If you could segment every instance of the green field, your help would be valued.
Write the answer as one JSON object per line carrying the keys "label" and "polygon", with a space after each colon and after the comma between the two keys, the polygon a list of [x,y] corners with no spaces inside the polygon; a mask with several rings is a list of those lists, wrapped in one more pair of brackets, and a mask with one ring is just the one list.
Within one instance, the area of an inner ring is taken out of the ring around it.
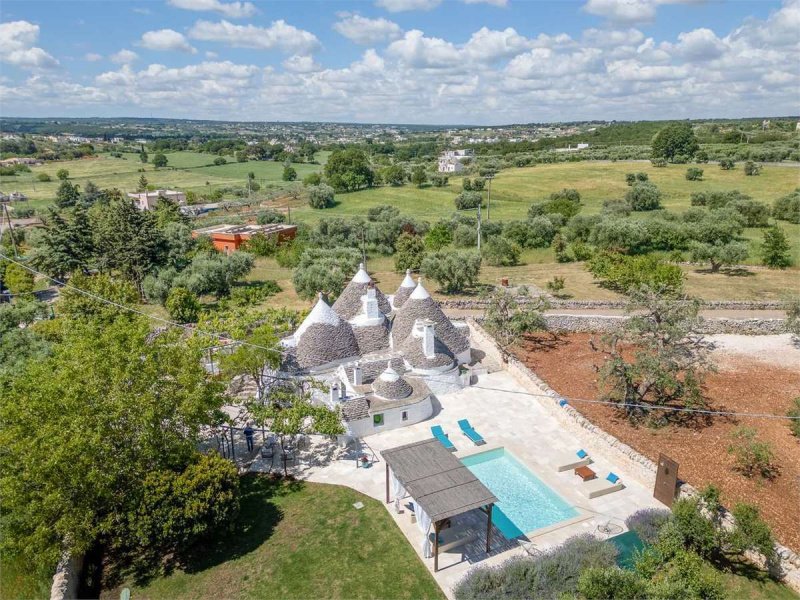
{"label": "green field", "polygon": [[[303,599],[318,598],[341,599],[439,599],[444,597],[429,573],[381,503],[349,488],[339,486],[300,482],[282,483],[264,476],[246,476],[242,481],[243,494],[241,512],[234,530],[205,545],[200,553],[183,569],[145,583],[129,581],[103,593],[100,598],[119,598],[120,587],[131,587],[131,598],[176,599],[225,597],[231,599],[264,598]],[[365,507],[358,511],[351,505],[359,500]]]}
{"label": "green field", "polygon": [[[260,185],[283,186],[287,184],[281,180],[284,164],[272,161],[252,161],[245,163],[230,162],[220,166],[213,165],[215,155],[186,151],[166,153],[169,163],[165,169],[155,169],[152,164],[141,164],[138,154],[123,154],[122,158],[116,158],[106,154],[79,160],[50,162],[31,168],[31,173],[0,177],[0,188],[3,192],[20,191],[29,197],[31,206],[38,209],[48,205],[55,197],[56,191],[60,183],[55,176],[58,169],[65,168],[70,172],[70,181],[82,188],[89,180],[101,188],[117,188],[125,192],[135,191],[143,169],[149,184],[159,188],[170,188],[196,192],[201,194],[222,186],[245,186],[248,172],[254,172]],[[312,172],[319,172],[324,168],[322,164],[293,164],[300,179]],[[53,179],[49,182],[38,182],[35,177],[40,173],[46,173]],[[324,164],[329,152],[318,152],[316,160]]]}

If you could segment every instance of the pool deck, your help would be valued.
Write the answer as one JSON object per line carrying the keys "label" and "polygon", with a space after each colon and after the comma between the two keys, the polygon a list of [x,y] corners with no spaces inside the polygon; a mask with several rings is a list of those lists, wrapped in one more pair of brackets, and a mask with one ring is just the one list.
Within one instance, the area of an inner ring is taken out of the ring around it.
{"label": "pool deck", "polygon": [[[503,370],[480,376],[476,385],[438,398],[439,406],[435,415],[427,421],[367,437],[365,441],[379,458],[370,468],[356,468],[355,460],[337,460],[310,469],[302,475],[311,481],[349,486],[383,502],[385,498],[385,465],[380,460],[379,451],[431,437],[430,426],[440,424],[458,449],[455,456],[462,457],[500,447],[506,448],[541,480],[579,510],[579,516],[531,533],[527,536],[540,550],[558,545],[571,536],[589,532],[603,538],[597,527],[609,522],[624,530],[624,519],[638,509],[664,506],[652,497],[652,491],[634,479],[635,474],[627,472],[622,465],[608,463],[588,444],[574,439],[540,403],[549,401],[532,396],[507,372]],[[488,555],[483,551],[486,523],[483,513],[469,514],[453,519],[453,528],[476,534],[479,540],[439,556],[439,571],[433,575],[449,599],[453,597],[453,588],[473,565],[496,565],[514,556],[525,555],[517,542],[506,540],[495,527],[493,534],[493,551]],[[610,470],[619,475],[626,489],[591,500],[582,490],[583,481],[571,471],[558,472],[554,463],[555,458],[583,447],[597,461],[590,466],[603,479]],[[433,573],[433,559],[423,559],[421,545],[424,535],[411,520],[407,508],[397,515],[393,503],[385,506],[431,573]],[[479,448],[460,432],[457,421],[466,417],[487,443]]]}

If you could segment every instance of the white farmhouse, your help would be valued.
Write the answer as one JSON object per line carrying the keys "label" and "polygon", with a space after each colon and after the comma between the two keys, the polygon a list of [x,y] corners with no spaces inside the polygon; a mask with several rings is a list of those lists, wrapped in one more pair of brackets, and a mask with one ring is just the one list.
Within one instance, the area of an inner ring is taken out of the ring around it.
{"label": "white farmhouse", "polygon": [[463,163],[464,159],[471,159],[473,155],[473,151],[470,149],[460,149],[456,150],[449,150],[442,153],[439,158],[438,163],[438,171],[442,173],[455,173],[463,171],[465,167]]}
{"label": "white farmhouse", "polygon": [[186,196],[183,192],[172,190],[161,189],[146,192],[128,193],[128,197],[132,199],[139,210],[153,210],[158,201],[159,197],[163,197],[174,202],[179,205],[184,205],[186,202]]}

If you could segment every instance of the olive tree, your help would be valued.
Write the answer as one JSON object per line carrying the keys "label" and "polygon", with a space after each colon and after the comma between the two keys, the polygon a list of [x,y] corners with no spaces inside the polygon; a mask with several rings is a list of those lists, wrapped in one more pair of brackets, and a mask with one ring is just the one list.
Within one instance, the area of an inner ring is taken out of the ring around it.
{"label": "olive tree", "polygon": [[443,292],[448,293],[459,292],[475,284],[480,271],[481,259],[480,255],[474,251],[447,251],[443,250],[426,255],[421,264],[421,272],[438,283]]}

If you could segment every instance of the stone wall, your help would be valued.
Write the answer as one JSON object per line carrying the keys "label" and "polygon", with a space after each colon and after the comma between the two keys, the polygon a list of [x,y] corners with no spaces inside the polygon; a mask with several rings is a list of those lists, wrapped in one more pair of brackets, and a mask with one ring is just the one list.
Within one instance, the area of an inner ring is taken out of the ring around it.
{"label": "stone wall", "polygon": [[[703,301],[701,309],[708,310],[784,310],[786,306],[785,302],[775,301]],[[627,303],[623,300],[563,300],[548,298],[553,309],[568,309],[572,310],[587,309],[624,309]],[[467,310],[483,310],[487,305],[487,301],[479,298],[465,299],[442,299],[439,304],[444,308]],[[519,302],[524,304],[530,301],[523,298]]]}
{"label": "stone wall", "polygon": [[[507,361],[501,361],[510,374],[524,387],[534,394],[538,395],[542,406],[568,431],[574,434],[578,440],[591,443],[593,450],[597,450],[601,456],[647,487],[653,488],[656,480],[657,465],[651,460],[592,423],[567,403],[564,398],[549,386],[522,362],[510,356]],[[776,552],[779,558],[779,564],[775,566],[775,571],[785,583],[796,591],[800,592],[800,555],[781,545],[776,543]],[[500,357],[501,353],[493,339],[476,320],[469,318],[468,323],[471,330],[471,339],[474,346],[481,349],[488,355]],[[679,489],[679,497],[695,497],[700,493],[688,483],[682,483]],[[727,527],[733,526],[733,517],[726,510],[723,519]],[[754,563],[763,565],[763,559],[757,556],[748,556]]]}
{"label": "stone wall", "polygon": [[[705,318],[702,322],[701,333],[713,334],[769,335],[786,333],[786,321],[782,319],[755,319]],[[544,317],[549,329],[556,330],[583,332],[605,332],[617,327],[627,318],[621,316],[578,315],[548,313]]]}

